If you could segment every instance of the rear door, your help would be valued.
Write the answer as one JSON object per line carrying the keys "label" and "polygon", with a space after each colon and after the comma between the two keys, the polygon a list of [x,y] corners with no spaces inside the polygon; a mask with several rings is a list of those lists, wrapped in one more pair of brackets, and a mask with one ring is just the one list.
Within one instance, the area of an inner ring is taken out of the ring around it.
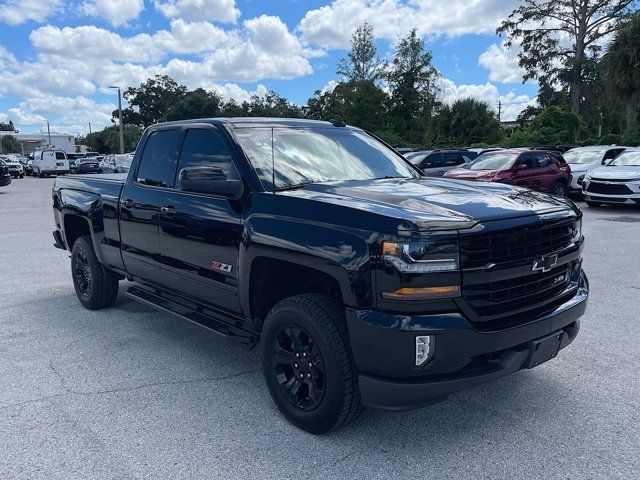
{"label": "rear door", "polygon": [[187,192],[179,190],[178,179],[182,168],[209,166],[221,169],[228,178],[239,178],[224,133],[213,125],[187,126],[183,139],[176,177],[176,188],[163,191],[159,222],[160,246],[164,281],[180,293],[233,312],[239,312],[238,287],[238,259],[243,217],[239,203],[217,195]]}
{"label": "rear door", "polygon": [[514,183],[519,186],[530,188],[539,191],[546,191],[550,188],[546,187],[545,180],[545,176],[549,175],[550,158],[544,153],[532,153],[523,153],[516,162],[516,167],[520,164],[526,165],[526,168],[517,168]]}
{"label": "rear door", "polygon": [[179,141],[181,131],[178,127],[157,129],[148,136],[144,146],[134,174],[130,176],[121,195],[119,214],[120,220],[122,257],[127,271],[138,279],[153,283],[161,284],[160,271],[160,249],[158,227],[158,217],[160,205],[165,201],[163,194],[167,189],[173,189],[178,155]]}

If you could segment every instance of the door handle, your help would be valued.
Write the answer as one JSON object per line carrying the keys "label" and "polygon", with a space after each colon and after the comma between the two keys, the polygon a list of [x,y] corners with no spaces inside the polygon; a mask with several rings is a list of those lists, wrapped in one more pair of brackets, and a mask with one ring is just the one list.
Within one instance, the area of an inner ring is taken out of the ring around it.
{"label": "door handle", "polygon": [[160,207],[160,213],[166,216],[167,216],[171,217],[176,215],[177,211],[176,207],[170,206],[162,206],[164,207]]}
{"label": "door handle", "polygon": [[133,200],[129,199],[128,199],[121,201],[121,206],[128,209],[133,208],[134,204]]}

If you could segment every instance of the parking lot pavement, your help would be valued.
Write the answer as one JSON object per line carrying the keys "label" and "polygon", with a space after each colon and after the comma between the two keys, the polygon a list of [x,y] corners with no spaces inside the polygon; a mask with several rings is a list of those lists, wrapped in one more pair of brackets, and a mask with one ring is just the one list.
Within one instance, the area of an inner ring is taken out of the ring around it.
{"label": "parking lot pavement", "polygon": [[413,412],[397,413],[367,410],[354,425],[320,438],[290,426],[277,412],[263,383],[256,353],[185,322],[134,303],[121,295],[115,307],[101,311],[85,311],[76,300],[70,276],[68,255],[52,247],[51,187],[54,179],[24,178],[0,190],[0,479],[147,478],[370,478],[636,478],[640,465],[640,381],[640,323],[640,210],[585,208],[584,232],[587,238],[585,261],[593,293],[577,340],[550,363],[453,396],[444,403]]}

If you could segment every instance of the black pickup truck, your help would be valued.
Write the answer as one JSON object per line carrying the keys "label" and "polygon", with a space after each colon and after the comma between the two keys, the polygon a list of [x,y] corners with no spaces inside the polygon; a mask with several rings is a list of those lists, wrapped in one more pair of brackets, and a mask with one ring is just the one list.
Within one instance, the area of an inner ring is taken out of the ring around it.
{"label": "black pickup truck", "polygon": [[509,185],[427,178],[387,145],[362,130],[336,122],[277,119],[236,118],[195,120],[155,125],[146,130],[137,149],[128,175],[58,176],[53,191],[56,247],[71,251],[71,273],[79,301],[89,309],[107,308],[117,300],[119,280],[129,280],[126,296],[204,326],[228,338],[259,346],[265,382],[279,410],[294,424],[312,433],[323,433],[348,423],[360,413],[363,405],[402,411],[439,402],[450,394],[550,360],[576,337],[588,297],[588,283],[582,268],[581,212],[571,201]]}

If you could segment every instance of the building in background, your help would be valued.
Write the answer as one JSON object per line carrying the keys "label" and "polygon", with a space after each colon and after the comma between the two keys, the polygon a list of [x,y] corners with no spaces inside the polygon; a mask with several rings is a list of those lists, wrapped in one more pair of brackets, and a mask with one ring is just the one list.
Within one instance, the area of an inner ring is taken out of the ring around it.
{"label": "building in background", "polygon": [[23,149],[23,154],[28,154],[40,149],[45,149],[47,148],[63,150],[67,153],[75,153],[75,140],[74,135],[51,132],[50,136],[46,133],[16,133],[9,131],[0,131],[0,137],[7,135],[15,137],[20,143]]}

